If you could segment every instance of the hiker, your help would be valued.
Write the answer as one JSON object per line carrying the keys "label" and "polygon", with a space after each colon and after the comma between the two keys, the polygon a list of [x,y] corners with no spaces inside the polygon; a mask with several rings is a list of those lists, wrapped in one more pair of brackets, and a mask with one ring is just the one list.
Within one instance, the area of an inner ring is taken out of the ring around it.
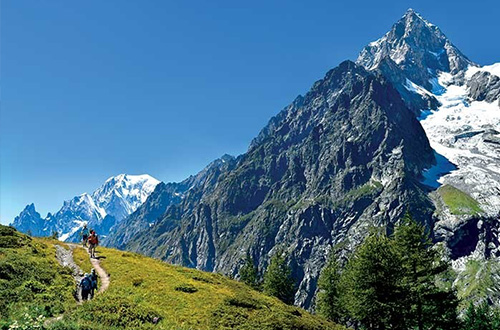
{"label": "hiker", "polygon": [[90,275],[87,273],[85,273],[84,277],[81,279],[79,285],[81,289],[81,295],[82,301],[88,300],[90,292],[91,292],[92,286]]}
{"label": "hiker", "polygon": [[98,286],[98,276],[94,268],[92,268],[91,271],[90,275],[91,285],[90,298],[93,299],[94,297],[95,291],[97,290]]}
{"label": "hiker", "polygon": [[86,247],[87,247],[87,241],[89,234],[89,229],[87,228],[87,224],[85,223],[82,229],[81,233],[83,242],[83,246]]}
{"label": "hiker", "polygon": [[98,244],[98,237],[93,229],[90,232],[90,236],[88,237],[89,249],[88,248],[90,255],[91,258],[95,258],[95,250]]}

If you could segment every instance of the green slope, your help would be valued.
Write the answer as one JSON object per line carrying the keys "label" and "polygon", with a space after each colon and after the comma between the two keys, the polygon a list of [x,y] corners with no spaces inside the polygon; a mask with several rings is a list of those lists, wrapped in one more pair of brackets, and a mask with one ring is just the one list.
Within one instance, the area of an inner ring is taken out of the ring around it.
{"label": "green slope", "polygon": [[43,318],[53,316],[66,311],[73,307],[75,303],[73,296],[74,281],[70,271],[60,266],[56,261],[54,243],[58,242],[47,239],[33,239],[19,233],[12,228],[0,225],[0,329],[6,329],[17,320],[19,324],[27,324],[34,325],[43,323]]}
{"label": "green slope", "polygon": [[[136,254],[111,249],[99,248],[97,253],[102,256],[101,265],[110,274],[111,284],[107,291],[99,295],[92,301],[77,307],[71,295],[74,285],[68,271],[56,264],[54,244],[58,242],[48,240],[32,239],[14,232],[17,238],[30,242],[22,247],[0,247],[0,265],[4,265],[6,259],[11,260],[22,255],[23,263],[35,272],[42,265],[50,265],[53,270],[52,274],[57,281],[45,284],[49,290],[56,283],[62,294],[57,299],[58,307],[42,315],[49,317],[64,311],[64,318],[51,324],[52,329],[222,329],[344,329],[298,308],[286,305],[279,301],[254,290],[243,284],[220,275],[172,265]],[[29,309],[43,307],[42,298],[33,293],[33,299],[19,303],[6,298],[1,301],[8,306],[24,306]],[[91,267],[86,253],[82,248],[74,249],[74,259],[84,271],[88,272]],[[9,320],[4,325],[22,316],[10,308],[4,316]],[[30,251],[34,245],[44,245],[44,252],[42,256],[37,252]],[[2,285],[13,285],[10,280],[2,281]],[[152,324],[155,317],[159,318],[159,324]]]}
{"label": "green slope", "polygon": [[441,197],[443,201],[448,207],[451,213],[457,215],[474,215],[478,214],[482,212],[478,202],[468,194],[450,185],[444,185],[438,189],[438,192]]}

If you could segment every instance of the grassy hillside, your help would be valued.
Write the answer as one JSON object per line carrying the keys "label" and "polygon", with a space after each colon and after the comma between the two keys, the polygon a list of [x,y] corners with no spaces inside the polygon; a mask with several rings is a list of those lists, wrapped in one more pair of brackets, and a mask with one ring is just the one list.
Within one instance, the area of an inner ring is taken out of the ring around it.
{"label": "grassy hillside", "polygon": [[468,194],[450,185],[444,185],[438,189],[438,192],[441,197],[443,201],[448,207],[451,213],[457,215],[461,215],[466,214],[475,215],[482,212],[478,202]]}
{"label": "grassy hillside", "polygon": [[[0,265],[4,265],[6,257],[11,261],[21,256],[26,269],[30,269],[29,274],[35,276],[40,269],[53,268],[49,277],[54,279],[44,283],[47,292],[58,292],[58,296],[47,299],[55,305],[45,305],[43,293],[34,292],[22,302],[17,302],[12,298],[2,298],[3,306],[9,306],[3,316],[8,316],[7,324],[23,316],[16,312],[19,306],[40,310],[48,310],[43,315],[48,317],[64,312],[64,319],[51,324],[52,329],[228,329],[343,329],[305,311],[299,308],[285,305],[278,300],[264,295],[239,282],[229,279],[224,276],[166,264],[162,262],[136,254],[109,249],[99,248],[97,253],[102,256],[101,265],[111,276],[111,283],[109,289],[94,300],[77,307],[71,295],[74,285],[69,271],[57,265],[54,246],[58,242],[48,240],[32,239],[13,231],[14,239],[6,238],[10,241],[28,242],[23,245],[14,245],[8,248],[0,248]],[[86,252],[78,247],[74,252],[74,260],[87,273],[91,267]],[[9,267],[0,268],[1,285],[12,289],[20,284],[12,281],[12,276],[8,279],[4,279],[5,268],[10,273]],[[152,324],[155,317],[159,319],[159,324]],[[33,246],[44,252],[34,252]],[[2,233],[0,244],[5,238]]]}
{"label": "grassy hillside", "polygon": [[75,303],[73,295],[74,281],[70,271],[60,266],[55,259],[55,250],[54,245],[57,241],[46,239],[33,239],[19,233],[12,228],[0,225],[0,329],[6,329],[16,321],[18,325],[27,324],[34,325],[43,323],[43,318],[57,315],[74,307]]}

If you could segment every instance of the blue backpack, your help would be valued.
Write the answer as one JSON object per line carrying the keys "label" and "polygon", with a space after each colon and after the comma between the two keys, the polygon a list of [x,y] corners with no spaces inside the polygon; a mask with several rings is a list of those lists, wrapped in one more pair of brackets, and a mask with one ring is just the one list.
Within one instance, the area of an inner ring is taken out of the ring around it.
{"label": "blue backpack", "polygon": [[90,279],[91,278],[85,277],[81,280],[81,284],[82,290],[85,290],[90,291],[92,287],[92,283]]}

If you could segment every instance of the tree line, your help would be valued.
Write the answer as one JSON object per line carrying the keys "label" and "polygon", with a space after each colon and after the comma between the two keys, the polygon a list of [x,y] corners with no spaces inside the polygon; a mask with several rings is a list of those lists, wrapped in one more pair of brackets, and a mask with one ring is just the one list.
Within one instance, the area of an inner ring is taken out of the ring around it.
{"label": "tree line", "polygon": [[[355,329],[378,330],[406,330],[410,329],[421,330],[500,330],[500,313],[490,307],[486,301],[477,305],[471,304],[461,317],[458,308],[459,302],[456,291],[452,287],[453,277],[450,265],[433,243],[425,227],[406,215],[390,236],[384,231],[373,229],[356,251],[343,265],[339,264],[337,255],[332,252],[319,278],[315,309],[317,313],[329,320]],[[261,280],[252,256],[248,252],[244,264],[240,270],[240,280],[256,289],[275,297],[289,304],[294,304],[295,282],[285,254],[280,251],[274,254]]]}

